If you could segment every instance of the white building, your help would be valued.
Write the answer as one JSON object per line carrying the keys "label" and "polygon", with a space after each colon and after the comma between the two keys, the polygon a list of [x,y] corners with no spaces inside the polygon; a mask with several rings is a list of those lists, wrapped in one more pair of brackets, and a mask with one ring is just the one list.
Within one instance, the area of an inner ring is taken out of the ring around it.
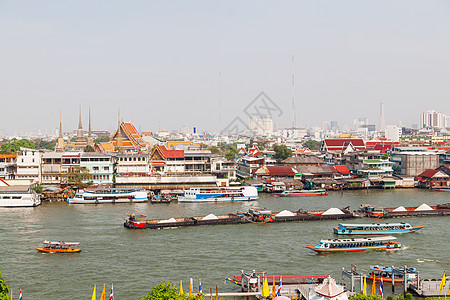
{"label": "white building", "polygon": [[89,180],[96,184],[112,184],[114,176],[114,158],[112,155],[96,153],[82,153],[80,160],[80,168],[86,168],[93,177]]}
{"label": "white building", "polygon": [[267,136],[272,135],[274,127],[272,118],[269,116],[266,116],[262,117],[251,117],[249,123],[249,128],[251,131],[255,131],[258,135]]}
{"label": "white building", "polygon": [[399,142],[399,140],[402,134],[402,128],[398,126],[394,125],[386,125],[385,130],[385,138],[386,136],[387,140],[390,140],[394,142]]}
{"label": "white building", "polygon": [[139,153],[125,153],[117,155],[117,174],[121,175],[130,174],[128,175],[137,174],[149,174],[150,169],[149,158],[149,154]]}
{"label": "white building", "polygon": [[17,165],[17,169],[15,179],[27,179],[37,183],[41,183],[41,170],[40,166],[41,162],[42,150],[39,150],[21,147],[17,155],[17,159],[16,161]]}

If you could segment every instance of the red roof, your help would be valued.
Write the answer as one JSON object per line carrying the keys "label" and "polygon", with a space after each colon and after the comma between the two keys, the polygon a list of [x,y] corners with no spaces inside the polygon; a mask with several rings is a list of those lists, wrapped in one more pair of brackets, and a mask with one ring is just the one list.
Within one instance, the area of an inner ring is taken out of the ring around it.
{"label": "red roof", "polygon": [[426,178],[430,178],[434,176],[438,171],[439,173],[439,170],[428,169],[426,170],[419,175],[417,176],[419,177]]}
{"label": "red roof", "polygon": [[350,172],[346,166],[344,165],[337,165],[333,166],[336,168],[337,172],[339,172],[339,173],[347,175],[351,173]]}
{"label": "red roof", "polygon": [[291,167],[287,166],[266,166],[270,174],[270,175],[281,176],[294,176],[295,174]]}
{"label": "red roof", "polygon": [[343,151],[345,147],[346,147],[351,143],[353,147],[357,150],[364,150],[366,149],[365,144],[363,139],[353,138],[347,138],[349,139],[343,138],[336,138],[332,139],[324,139],[324,142],[328,151]]}
{"label": "red roof", "polygon": [[167,149],[164,145],[161,145],[160,148],[162,151],[165,159],[170,158],[184,158],[184,151],[182,150],[171,150]]}

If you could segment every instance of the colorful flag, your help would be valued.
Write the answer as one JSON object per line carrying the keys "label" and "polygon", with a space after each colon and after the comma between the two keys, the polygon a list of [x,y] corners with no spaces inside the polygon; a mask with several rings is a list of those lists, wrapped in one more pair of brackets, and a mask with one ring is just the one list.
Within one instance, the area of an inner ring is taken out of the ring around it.
{"label": "colorful flag", "polygon": [[22,300],[22,292],[20,288],[19,293],[19,300]]}
{"label": "colorful flag", "polygon": [[191,277],[190,279],[189,294],[190,297],[192,295],[193,285],[193,280]]}
{"label": "colorful flag", "polygon": [[380,276],[380,283],[379,292],[382,299],[383,297],[383,278],[384,277]]}
{"label": "colorful flag", "polygon": [[441,282],[439,286],[440,291],[440,295],[442,293],[444,286],[445,288],[446,282],[446,277],[445,272],[444,272]]}
{"label": "colorful flag", "polygon": [[114,300],[113,285],[112,283],[111,292],[109,298],[109,300]]}
{"label": "colorful flag", "polygon": [[214,299],[218,300],[219,298],[218,288],[216,284],[216,298]]}
{"label": "colorful flag", "polygon": [[182,284],[182,280],[180,280],[180,290],[179,295],[182,296],[184,294]]}
{"label": "colorful flag", "polygon": [[105,286],[104,284],[104,288],[103,288],[100,300],[105,300],[105,296],[106,298],[105,293]]}
{"label": "colorful flag", "polygon": [[275,281],[275,277],[273,277],[272,286],[272,298],[275,298],[276,296],[276,292]]}
{"label": "colorful flag", "polygon": [[277,291],[277,296],[281,296],[282,281],[282,277],[280,277],[280,279]]}
{"label": "colorful flag", "polygon": [[375,281],[375,276],[373,272],[372,275],[373,279],[372,286],[372,295],[375,295],[376,293],[375,283],[376,279]]}
{"label": "colorful flag", "polygon": [[201,279],[199,279],[199,286],[198,295],[201,296],[202,296],[202,292]]}
{"label": "colorful flag", "polygon": [[366,278],[364,275],[363,287],[362,294],[365,296],[367,296],[366,289],[367,287]]}
{"label": "colorful flag", "polygon": [[96,300],[96,287],[94,284],[94,288],[91,300]]}

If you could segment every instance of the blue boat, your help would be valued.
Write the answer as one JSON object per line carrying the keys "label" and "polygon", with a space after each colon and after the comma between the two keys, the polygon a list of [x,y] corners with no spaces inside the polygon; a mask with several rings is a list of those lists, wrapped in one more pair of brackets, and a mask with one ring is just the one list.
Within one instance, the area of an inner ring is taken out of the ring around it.
{"label": "blue boat", "polygon": [[398,234],[414,232],[424,227],[425,226],[413,226],[408,223],[390,223],[378,224],[372,223],[374,224],[338,224],[338,228],[333,228],[334,233],[340,235],[381,235],[385,234],[389,235],[394,234]]}
{"label": "blue boat", "polygon": [[240,201],[249,201],[258,199],[258,193],[256,187],[250,186],[244,186],[240,187],[219,187],[197,188],[192,188],[185,190],[183,196],[178,196],[177,202],[181,202],[199,203],[208,202],[217,202]]}

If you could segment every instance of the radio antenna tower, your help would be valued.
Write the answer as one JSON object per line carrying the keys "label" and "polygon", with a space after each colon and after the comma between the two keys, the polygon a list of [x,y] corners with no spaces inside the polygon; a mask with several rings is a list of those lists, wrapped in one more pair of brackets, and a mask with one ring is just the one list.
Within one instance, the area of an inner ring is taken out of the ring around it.
{"label": "radio antenna tower", "polygon": [[295,88],[294,83],[295,85],[294,76],[294,53],[292,56],[292,119],[292,133],[294,137],[294,135],[296,123],[295,104]]}

